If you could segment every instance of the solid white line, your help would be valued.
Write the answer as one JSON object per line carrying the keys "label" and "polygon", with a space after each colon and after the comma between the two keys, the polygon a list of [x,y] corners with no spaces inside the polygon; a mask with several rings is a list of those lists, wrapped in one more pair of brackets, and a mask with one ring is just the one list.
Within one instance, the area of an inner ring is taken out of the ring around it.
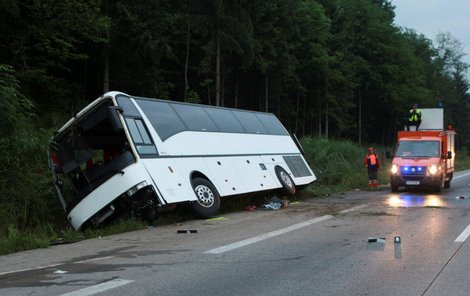
{"label": "solid white line", "polygon": [[457,179],[468,176],[470,175],[470,173],[466,173],[468,174],[465,174],[453,177],[453,179]]}
{"label": "solid white line", "polygon": [[116,256],[105,256],[107,257],[103,257],[93,258],[85,260],[77,261],[73,262],[74,264],[78,264],[91,262],[96,261],[109,259],[114,257]]}
{"label": "solid white line", "polygon": [[22,269],[18,270],[3,272],[0,273],[0,276],[16,273],[28,271],[38,270],[40,269],[44,269],[61,265],[63,265],[63,263],[59,263],[50,265],[44,266],[42,266],[31,268]]}
{"label": "solid white line", "polygon": [[333,218],[334,217],[330,215],[326,215],[310,220],[306,221],[296,224],[261,235],[244,240],[234,243],[213,249],[204,252],[202,253],[209,254],[219,254],[233,250],[239,248],[264,240],[295,230],[314,224],[320,222]]}
{"label": "solid white line", "polygon": [[367,207],[369,205],[359,205],[354,207],[341,211],[340,210],[340,214],[343,214],[354,211]]}
{"label": "solid white line", "polygon": [[459,235],[455,241],[456,242],[461,242],[461,243],[465,242],[468,237],[469,237],[470,233],[470,225],[468,225],[464,231]]}
{"label": "solid white line", "polygon": [[92,295],[112,289],[134,282],[133,280],[132,280],[115,279],[104,283],[92,286],[61,295],[62,296],[88,296]]}

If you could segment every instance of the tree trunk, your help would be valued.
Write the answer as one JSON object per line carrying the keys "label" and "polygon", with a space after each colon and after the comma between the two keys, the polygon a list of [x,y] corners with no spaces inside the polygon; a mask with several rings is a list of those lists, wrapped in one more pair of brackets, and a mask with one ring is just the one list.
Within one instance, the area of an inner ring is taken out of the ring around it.
{"label": "tree trunk", "polygon": [[267,73],[266,72],[265,79],[265,112],[268,112],[269,104],[269,78]]}
{"label": "tree trunk", "polygon": [[[103,68],[104,66],[103,73],[103,89],[104,93],[108,92],[109,90],[109,55],[108,44],[105,44],[104,51],[104,63]],[[105,0],[103,1],[104,9],[104,15],[108,17],[108,2],[109,1]],[[110,38],[109,34],[109,30],[108,32],[108,43]]]}
{"label": "tree trunk", "polygon": [[238,108],[239,94],[239,72],[238,69],[236,73],[235,88],[235,93],[234,104],[234,108]]}
{"label": "tree trunk", "polygon": [[299,111],[300,103],[300,93],[298,89],[297,93],[296,104],[296,111],[295,124],[294,133],[297,134],[298,134],[299,118],[300,109]]}
{"label": "tree trunk", "polygon": [[184,73],[185,83],[184,96],[184,100],[186,103],[188,94],[189,86],[188,78],[189,58],[190,38],[190,17],[188,13],[187,20],[187,25],[186,44],[186,53],[185,68]]}
{"label": "tree trunk", "polygon": [[362,95],[360,86],[359,85],[358,92],[359,103],[358,122],[358,142],[359,146],[361,146],[362,138]]}
{"label": "tree trunk", "polygon": [[104,93],[108,92],[109,90],[109,55],[107,47],[104,50],[104,67],[103,72],[104,70],[103,81],[103,89]]}
{"label": "tree trunk", "polygon": [[329,109],[328,98],[326,98],[325,119],[325,136],[327,140],[329,137]]}
{"label": "tree trunk", "polygon": [[220,41],[218,36],[217,35],[216,50],[216,76],[215,95],[215,104],[216,106],[220,106]]}

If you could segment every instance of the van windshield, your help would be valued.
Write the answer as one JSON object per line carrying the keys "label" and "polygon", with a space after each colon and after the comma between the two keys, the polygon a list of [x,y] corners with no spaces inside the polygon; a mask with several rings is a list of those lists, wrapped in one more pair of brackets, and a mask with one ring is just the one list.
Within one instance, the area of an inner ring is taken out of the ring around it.
{"label": "van windshield", "polygon": [[440,148],[439,141],[399,141],[397,149],[395,155],[397,157],[439,157]]}
{"label": "van windshield", "polygon": [[[121,124],[112,118],[111,112],[117,112],[108,108],[114,105],[110,99],[101,103],[84,115],[78,118],[65,130],[57,134],[51,141],[50,160],[51,168],[63,207],[68,213],[82,199],[110,178],[135,161],[128,142]],[[116,123],[122,127],[116,127]]]}

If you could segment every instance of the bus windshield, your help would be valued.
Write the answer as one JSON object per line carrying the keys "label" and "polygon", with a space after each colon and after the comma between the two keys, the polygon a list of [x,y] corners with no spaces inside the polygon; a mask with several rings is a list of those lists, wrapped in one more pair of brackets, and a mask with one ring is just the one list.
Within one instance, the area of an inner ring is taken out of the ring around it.
{"label": "bus windshield", "polygon": [[63,207],[68,212],[87,195],[114,175],[135,161],[122,127],[116,126],[120,122],[112,120],[111,113],[116,111],[109,108],[113,106],[112,100],[106,100],[85,114],[76,119],[64,130],[58,133],[51,141],[51,168],[56,180],[56,185]]}
{"label": "bus windshield", "polygon": [[395,156],[399,157],[439,157],[440,148],[439,141],[400,141],[397,148]]}

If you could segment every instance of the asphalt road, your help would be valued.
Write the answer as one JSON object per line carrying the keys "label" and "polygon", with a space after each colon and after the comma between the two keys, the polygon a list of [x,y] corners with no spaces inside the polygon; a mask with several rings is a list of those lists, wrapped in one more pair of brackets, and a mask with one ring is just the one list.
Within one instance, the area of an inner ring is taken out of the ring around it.
{"label": "asphalt road", "polygon": [[[437,295],[470,295],[470,266],[467,262],[470,257],[470,247],[467,237],[470,232],[470,170],[456,174],[451,187],[439,195],[416,191],[393,194],[387,189],[373,192],[355,191],[340,195],[313,199],[276,211],[262,211],[233,213],[212,221],[197,220],[163,227],[159,227],[103,238],[98,238],[67,245],[62,245],[0,257],[0,295],[192,295]],[[177,234],[178,230],[198,230],[194,233]]]}

